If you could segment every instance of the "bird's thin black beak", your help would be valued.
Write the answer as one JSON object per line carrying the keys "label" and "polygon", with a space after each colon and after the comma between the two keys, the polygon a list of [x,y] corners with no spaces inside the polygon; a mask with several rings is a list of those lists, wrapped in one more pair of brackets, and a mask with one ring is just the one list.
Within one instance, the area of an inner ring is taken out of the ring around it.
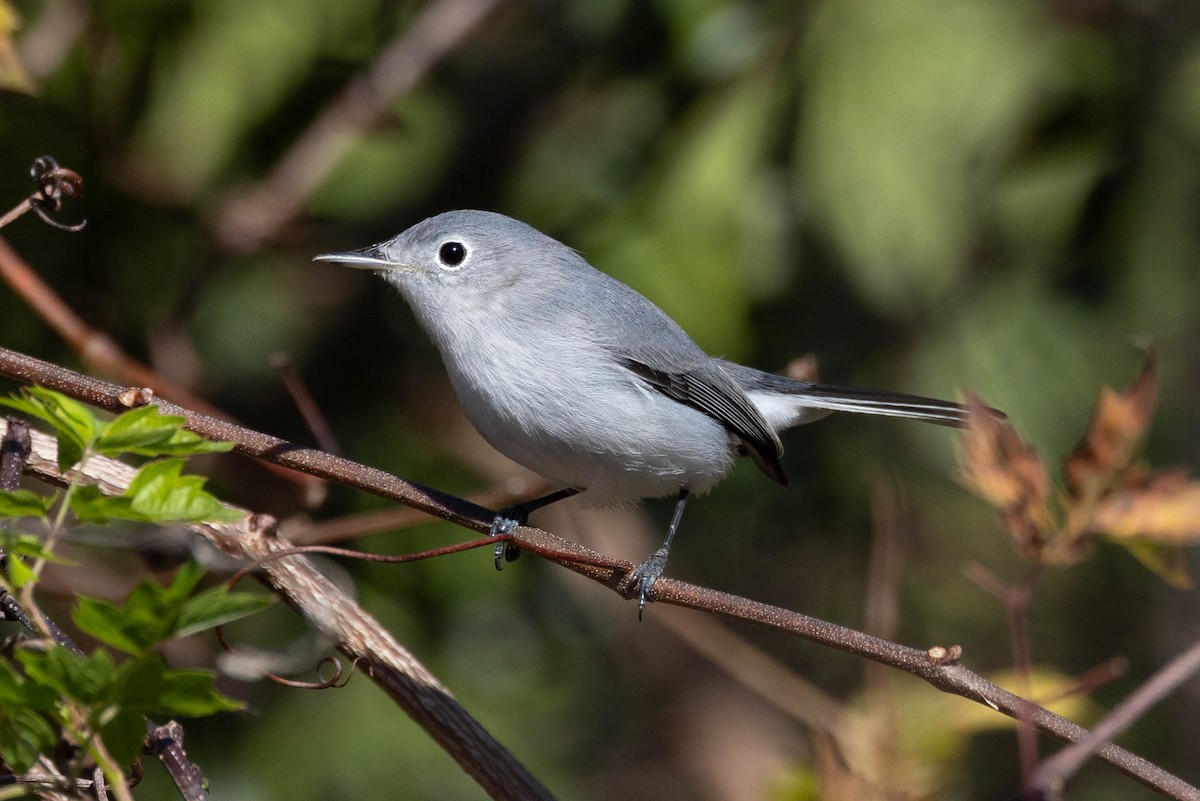
{"label": "bird's thin black beak", "polygon": [[313,260],[335,263],[355,268],[364,269],[381,270],[396,266],[382,255],[379,244],[360,249],[341,253],[329,253],[315,256]]}

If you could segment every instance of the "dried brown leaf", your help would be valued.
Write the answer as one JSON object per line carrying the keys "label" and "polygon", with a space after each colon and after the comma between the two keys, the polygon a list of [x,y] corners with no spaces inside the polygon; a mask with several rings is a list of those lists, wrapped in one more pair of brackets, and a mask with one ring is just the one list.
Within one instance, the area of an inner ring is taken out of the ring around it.
{"label": "dried brown leaf", "polygon": [[1118,392],[1107,386],[1102,389],[1084,437],[1067,460],[1064,469],[1069,490],[1076,497],[1093,496],[1109,483],[1113,475],[1127,467],[1134,452],[1141,442],[1148,428],[1154,410],[1157,391],[1157,357],[1154,349],[1147,349],[1145,362],[1140,373],[1126,391]]}
{"label": "dried brown leaf", "polygon": [[1183,471],[1171,471],[1137,478],[1133,482],[1106,493],[1097,504],[1091,523],[1091,530],[1117,538],[1138,538],[1179,545],[1200,543],[1200,481],[1191,480]]}
{"label": "dried brown leaf", "polygon": [[1045,465],[1037,452],[1023,441],[1007,421],[999,418],[977,395],[967,394],[968,419],[962,440],[962,477],[965,483],[1001,512],[1019,553],[1031,558],[1039,558],[1052,528],[1047,499],[1049,482]]}

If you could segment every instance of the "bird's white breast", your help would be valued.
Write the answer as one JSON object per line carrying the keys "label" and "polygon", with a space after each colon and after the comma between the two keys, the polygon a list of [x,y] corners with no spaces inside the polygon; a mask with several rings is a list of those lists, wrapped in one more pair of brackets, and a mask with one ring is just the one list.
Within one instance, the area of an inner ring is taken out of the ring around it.
{"label": "bird's white breast", "polygon": [[673,494],[683,487],[701,494],[730,472],[734,458],[730,436],[720,424],[698,411],[668,398],[626,369],[599,346],[573,337],[523,336],[522,327],[508,324],[502,317],[485,323],[498,327],[483,338],[470,332],[479,321],[435,334],[453,386],[470,420],[491,445],[510,458],[555,483],[586,490],[585,497],[597,502],[615,502]]}

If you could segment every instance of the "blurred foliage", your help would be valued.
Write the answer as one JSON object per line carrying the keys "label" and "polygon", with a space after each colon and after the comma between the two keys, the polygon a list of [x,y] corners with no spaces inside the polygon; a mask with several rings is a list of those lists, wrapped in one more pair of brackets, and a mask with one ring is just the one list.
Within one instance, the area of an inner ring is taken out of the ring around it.
{"label": "blurred foliage", "polygon": [[[1153,465],[1200,463],[1200,236],[1200,7],[1191,0],[657,0],[509,0],[498,7],[360,136],[291,219],[258,248],[233,254],[219,245],[229,198],[264,179],[335,95],[436,2],[275,0],[0,0],[0,82],[11,90],[0,95],[0,206],[28,196],[27,165],[44,153],[85,176],[86,196],[62,213],[90,224],[73,236],[24,218],[2,234],[86,321],[159,370],[257,428],[305,442],[311,439],[267,362],[276,351],[290,354],[350,456],[452,492],[478,491],[507,475],[456,414],[438,359],[401,302],[368,276],[309,263],[313,254],[374,243],[439,210],[474,207],[504,211],[556,236],[663,306],[709,351],[776,369],[812,349],[826,380],[948,396],[967,386],[1003,410],[1047,464],[1059,464],[1084,430],[1099,387],[1126,382],[1140,359],[1132,338],[1149,335],[1161,353],[1159,403],[1143,459]],[[656,798],[802,797],[838,786],[827,747],[777,710],[752,703],[649,621],[635,628],[629,606],[527,558],[496,576],[483,557],[460,555],[431,565],[351,567],[364,603],[445,680],[479,718],[564,797],[612,798],[651,791]],[[1012,581],[1023,569],[993,513],[954,482],[954,437],[942,429],[840,417],[784,436],[791,491],[774,489],[745,467],[689,510],[671,566],[672,575],[861,626],[872,525],[867,477],[883,478],[903,500],[908,560],[900,580],[898,640],[918,644],[961,642],[971,667],[996,671],[1011,664],[1003,608],[961,574],[971,560]],[[257,715],[188,727],[188,746],[221,797],[394,797],[481,798],[450,762],[359,677],[348,690],[314,695],[230,683]],[[1076,674],[1121,652],[1131,657],[1131,673],[1096,694],[1109,706],[1196,635],[1197,595],[1168,588],[1122,549],[1101,545],[1079,564],[1043,577],[1033,602],[1033,660],[1045,674]],[[949,726],[935,778],[920,797],[998,797],[1018,782],[1013,738]],[[1155,712],[1125,744],[1197,784],[1195,692]],[[303,512],[289,488],[236,460],[216,462],[210,487],[224,498],[282,517]],[[858,665],[842,656],[748,632],[747,636],[840,698],[859,694]],[[0,343],[73,366],[80,361],[17,296],[0,291]],[[739,775],[739,762],[705,757],[722,736],[693,714],[697,698],[754,731],[754,753],[774,758],[767,774]],[[904,728],[926,708],[968,703],[921,688],[892,697],[892,726]],[[272,617],[239,624],[241,640],[284,649],[302,626]],[[461,536],[441,524],[364,543],[394,552]],[[1146,796],[1107,769],[1080,778],[1088,798]],[[340,488],[316,514],[326,518],[379,504]],[[670,504],[647,504],[657,531]]]}
{"label": "blurred foliage", "polygon": [[[148,716],[201,717],[243,709],[245,704],[227,697],[215,688],[216,671],[169,668],[159,650],[164,642],[211,629],[261,610],[275,601],[267,594],[231,593],[223,584],[198,592],[207,571],[199,562],[184,562],[168,585],[142,580],[121,604],[79,594],[70,616],[78,631],[89,638],[87,653],[45,622],[37,590],[46,564],[80,567],[55,552],[77,530],[121,520],[161,526],[182,521],[229,521],[245,517],[204,491],[202,477],[182,474],[183,460],[169,457],[228,451],[229,443],[210,442],[183,428],[185,418],[161,414],[153,405],[132,409],[107,422],[98,419],[86,405],[40,387],[28,387],[0,403],[44,423],[57,437],[57,468],[67,487],[42,496],[28,489],[0,490],[0,591],[6,599],[5,618],[19,628],[0,655],[0,759],[7,774],[26,775],[37,765],[42,780],[24,783],[50,785],[53,777],[68,780],[97,768],[111,787],[123,788],[130,765],[143,754]],[[123,496],[102,495],[96,484],[84,484],[82,472],[67,473],[88,460],[140,456],[152,459],[134,473]],[[17,525],[41,535],[13,533]],[[121,654],[118,662],[104,645]],[[6,458],[12,448],[5,437]],[[11,614],[14,601],[20,614]]]}

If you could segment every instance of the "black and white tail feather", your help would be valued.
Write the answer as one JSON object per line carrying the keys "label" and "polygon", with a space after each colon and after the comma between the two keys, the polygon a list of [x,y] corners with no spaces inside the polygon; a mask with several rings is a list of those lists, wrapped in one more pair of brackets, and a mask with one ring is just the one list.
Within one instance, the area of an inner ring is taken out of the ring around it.
{"label": "black and white tail feather", "polygon": [[834,412],[844,412],[911,419],[960,428],[966,425],[967,409],[959,403],[890,391],[847,387],[795,380],[720,359],[720,365],[744,391],[770,425],[777,431],[814,421]]}

